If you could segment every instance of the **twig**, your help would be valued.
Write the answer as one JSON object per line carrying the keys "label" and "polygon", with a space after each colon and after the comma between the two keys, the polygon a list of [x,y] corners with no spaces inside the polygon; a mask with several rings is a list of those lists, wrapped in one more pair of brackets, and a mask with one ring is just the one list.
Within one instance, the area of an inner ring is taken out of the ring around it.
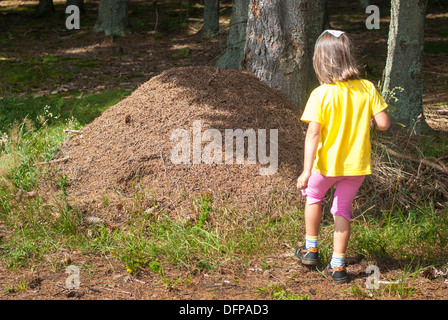
{"label": "twig", "polygon": [[64,288],[62,289],[54,294],[53,293],[53,297],[54,297],[59,294],[68,289]]}
{"label": "twig", "polygon": [[67,288],[63,286],[58,283],[56,283],[56,286],[60,287],[62,289],[54,294],[53,293],[53,297],[54,297],[59,294],[62,293],[62,292],[67,290],[68,292],[68,289]]}
{"label": "twig", "polygon": [[154,29],[155,32],[157,29],[159,17],[158,12],[158,8],[155,9],[156,15],[156,19]]}
{"label": "twig", "polygon": [[448,168],[430,161],[426,159],[417,159],[409,155],[399,153],[380,143],[375,141],[372,142],[386,149],[388,152],[390,154],[397,157],[401,157],[407,160],[418,163],[422,163],[432,168],[448,174]]}
{"label": "twig", "polygon": [[97,293],[101,293],[102,292],[98,289],[94,288],[90,286],[87,286],[88,289],[92,291]]}
{"label": "twig", "polygon": [[114,292],[127,294],[132,295],[132,293],[130,292],[118,290],[111,289],[106,287],[105,287],[102,289],[108,290]]}
{"label": "twig", "polygon": [[33,164],[33,166],[44,165],[56,163],[65,161],[71,158],[68,156],[60,159],[51,160],[46,162],[40,162]]}
{"label": "twig", "polygon": [[352,219],[352,221],[357,219],[361,217],[363,217],[364,214],[375,207],[377,205],[374,205],[364,211],[363,213]]}
{"label": "twig", "polygon": [[83,134],[83,131],[81,130],[76,130],[67,129],[63,130],[63,132],[68,133],[68,132],[70,133]]}

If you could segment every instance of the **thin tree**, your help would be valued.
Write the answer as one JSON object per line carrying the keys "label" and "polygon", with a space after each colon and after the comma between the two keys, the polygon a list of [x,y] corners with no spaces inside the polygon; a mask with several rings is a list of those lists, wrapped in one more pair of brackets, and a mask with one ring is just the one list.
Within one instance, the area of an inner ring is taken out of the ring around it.
{"label": "thin tree", "polygon": [[53,2],[53,0],[39,0],[38,6],[37,6],[35,11],[35,15],[39,17],[50,13],[53,13],[55,10]]}
{"label": "thin tree", "polygon": [[409,129],[421,130],[425,125],[423,114],[423,105],[422,101],[423,91],[423,65],[424,29],[427,0],[392,0],[390,29],[389,30],[388,51],[383,89],[383,95],[390,96],[392,92],[394,96],[389,102],[392,106],[391,118],[394,122],[405,126]]}
{"label": "thin tree", "polygon": [[118,36],[124,36],[129,25],[128,18],[128,5],[127,0],[100,0],[97,19],[94,29],[95,32],[103,32],[107,35]]}
{"label": "thin tree", "polygon": [[217,62],[217,66],[220,67],[232,69],[242,69],[241,63],[244,58],[244,50],[246,39],[246,31],[248,16],[248,12],[249,0],[237,0],[233,2],[231,18],[226,50],[219,58]]}
{"label": "thin tree", "polygon": [[203,25],[200,31],[200,35],[207,37],[211,37],[215,35],[219,32],[219,0],[204,0],[204,20]]}
{"label": "thin tree", "polygon": [[71,5],[76,5],[82,13],[83,11],[84,13],[84,0],[66,0],[66,7],[67,7]]}

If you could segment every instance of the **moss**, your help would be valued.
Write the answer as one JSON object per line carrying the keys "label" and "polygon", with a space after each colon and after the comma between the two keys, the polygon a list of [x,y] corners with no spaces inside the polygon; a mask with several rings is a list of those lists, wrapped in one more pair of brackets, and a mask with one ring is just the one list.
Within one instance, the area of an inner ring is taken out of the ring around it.
{"label": "moss", "polygon": [[421,75],[422,73],[422,63],[418,61],[414,61],[411,65],[409,69],[408,68],[408,72],[411,78],[414,79],[416,75]]}

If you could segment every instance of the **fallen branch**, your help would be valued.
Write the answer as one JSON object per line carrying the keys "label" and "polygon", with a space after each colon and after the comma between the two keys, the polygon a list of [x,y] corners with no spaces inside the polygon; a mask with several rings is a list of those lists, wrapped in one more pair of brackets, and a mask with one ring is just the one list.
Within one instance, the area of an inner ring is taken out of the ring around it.
{"label": "fallen branch", "polygon": [[76,130],[66,129],[62,131],[65,133],[70,133],[83,134],[83,131],[81,130]]}
{"label": "fallen branch", "polygon": [[131,296],[132,296],[132,293],[131,292],[118,290],[113,289],[105,287],[103,289],[118,293],[127,294]]}
{"label": "fallen branch", "polygon": [[439,118],[427,117],[427,120],[431,122],[448,122],[448,119],[446,118]]}
{"label": "fallen branch", "polygon": [[446,167],[433,162],[426,159],[418,159],[413,157],[413,156],[400,153],[393,150],[388,147],[387,146],[375,141],[372,143],[382,147],[387,150],[387,151],[390,155],[403,158],[409,161],[415,162],[420,164],[421,163],[446,174],[448,174],[448,168]]}
{"label": "fallen branch", "polygon": [[33,166],[45,165],[52,164],[65,161],[71,158],[68,156],[60,159],[51,160],[46,162],[39,162],[34,164]]}
{"label": "fallen branch", "polygon": [[448,110],[446,109],[433,109],[429,108],[426,110],[428,114],[435,113],[437,114],[448,115]]}

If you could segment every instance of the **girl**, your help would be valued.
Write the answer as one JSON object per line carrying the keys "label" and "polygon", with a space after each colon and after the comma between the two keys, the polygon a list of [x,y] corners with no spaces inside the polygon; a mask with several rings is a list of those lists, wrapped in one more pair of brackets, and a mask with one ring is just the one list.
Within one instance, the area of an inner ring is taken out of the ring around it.
{"label": "girl", "polygon": [[313,64],[317,76],[321,85],[312,92],[300,120],[309,123],[305,141],[305,147],[303,171],[297,180],[297,186],[307,198],[305,210],[305,224],[306,230],[305,243],[297,249],[295,255],[304,265],[316,265],[318,261],[317,241],[321,216],[321,202],[331,186],[336,184],[331,212],[334,218],[334,225],[333,253],[328,272],[335,282],[347,282],[347,274],[344,259],[350,233],[351,205],[366,175],[371,174],[370,156],[371,152],[370,137],[370,128],[371,124],[378,130],[388,130],[390,121],[385,111],[387,105],[371,82],[361,79],[350,44],[349,38],[345,32],[333,30],[325,30],[316,41]]}

